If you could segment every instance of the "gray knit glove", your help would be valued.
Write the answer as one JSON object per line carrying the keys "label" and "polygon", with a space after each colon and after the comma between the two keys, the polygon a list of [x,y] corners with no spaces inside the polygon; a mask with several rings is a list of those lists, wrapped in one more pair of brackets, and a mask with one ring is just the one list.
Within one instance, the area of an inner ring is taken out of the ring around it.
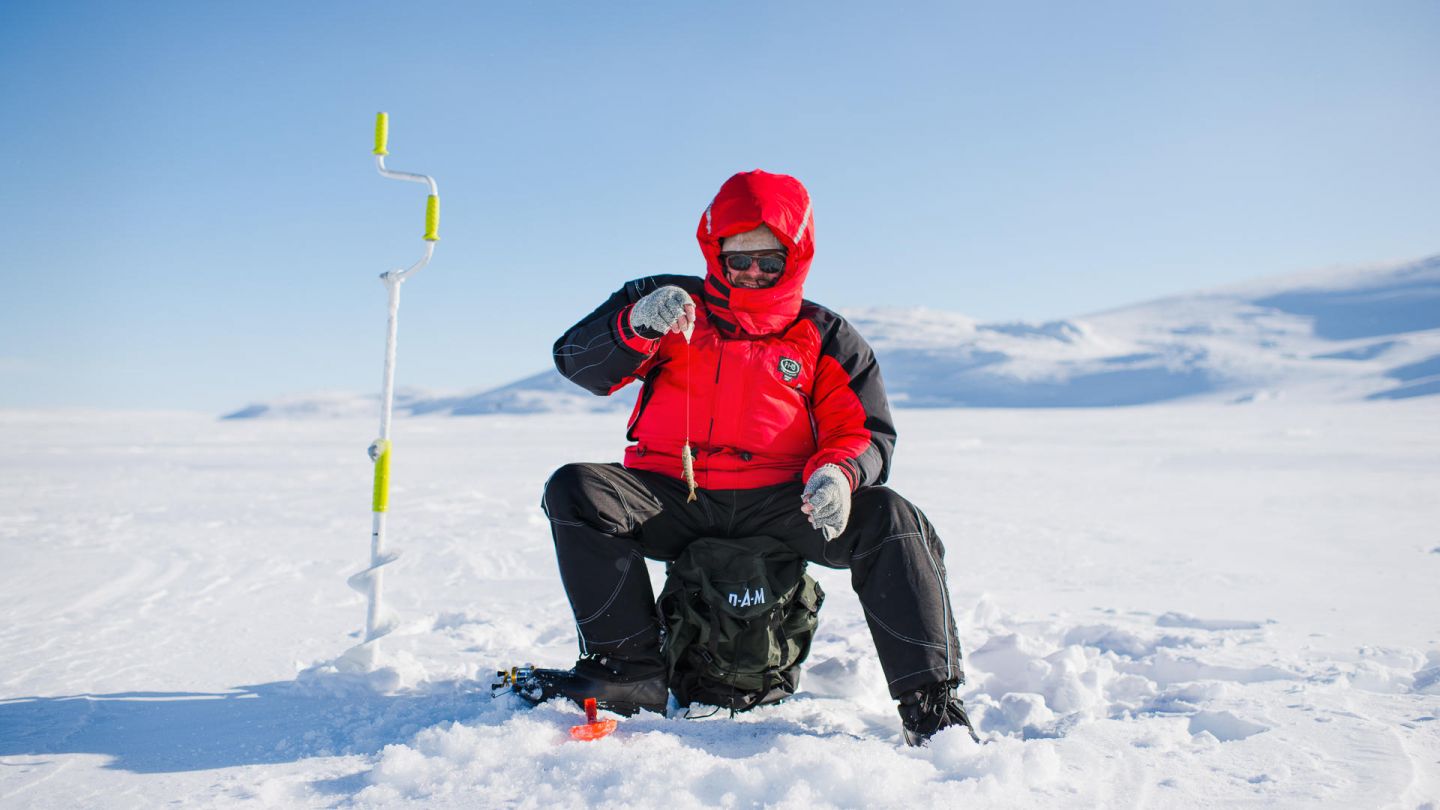
{"label": "gray knit glove", "polygon": [[688,305],[693,313],[693,300],[689,294],[677,286],[669,285],[659,288],[643,297],[634,304],[630,312],[630,326],[641,336],[651,339],[659,338],[669,331],[684,332],[693,322],[693,316],[685,311]]}
{"label": "gray knit glove", "polygon": [[816,469],[805,486],[802,496],[802,511],[809,515],[809,521],[829,541],[843,533],[847,525],[851,506],[851,490],[848,478],[840,468],[833,464],[826,464]]}

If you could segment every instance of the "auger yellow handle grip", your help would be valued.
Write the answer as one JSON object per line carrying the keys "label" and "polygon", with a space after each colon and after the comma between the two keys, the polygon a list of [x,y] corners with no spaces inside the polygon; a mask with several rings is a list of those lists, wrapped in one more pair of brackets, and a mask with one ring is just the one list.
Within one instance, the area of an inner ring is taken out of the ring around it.
{"label": "auger yellow handle grip", "polygon": [[424,238],[427,241],[438,241],[439,205],[439,200],[437,195],[429,195],[427,199],[426,214],[426,227]]}
{"label": "auger yellow handle grip", "polygon": [[388,512],[389,487],[391,452],[391,442],[384,440],[378,440],[375,444],[375,460],[372,505],[372,512]]}
{"label": "auger yellow handle grip", "polygon": [[375,146],[373,152],[374,155],[388,155],[387,147],[388,137],[388,114],[380,111],[377,115],[375,131]]}

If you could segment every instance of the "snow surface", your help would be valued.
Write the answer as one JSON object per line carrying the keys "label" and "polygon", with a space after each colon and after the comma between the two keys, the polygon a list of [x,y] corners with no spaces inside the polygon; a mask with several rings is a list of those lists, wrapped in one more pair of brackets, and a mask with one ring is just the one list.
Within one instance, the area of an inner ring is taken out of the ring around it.
{"label": "snow surface", "polygon": [[189,414],[0,412],[10,444],[0,470],[0,807],[801,807],[1440,807],[1440,407],[1427,398],[1346,404],[1257,401],[1245,408],[1200,404],[1081,410],[902,410],[894,486],[925,509],[944,537],[970,677],[965,695],[988,745],[945,731],[927,749],[904,748],[861,613],[844,573],[814,568],[829,594],[799,697],[733,719],[636,716],[599,743],[567,740],[580,711],[562,704],[530,710],[487,691],[491,669],[515,663],[562,665],[574,660],[573,631],[537,498],[546,475],[565,461],[617,458],[624,417],[596,414],[398,420],[390,536],[406,553],[387,575],[387,591],[403,625],[383,642],[389,666],[368,678],[338,675],[325,665],[356,641],[364,603],[344,582],[368,557],[371,419],[219,421]]}
{"label": "snow surface", "polygon": [[[1095,407],[1187,400],[1245,403],[1283,398],[1294,401],[1329,402],[1413,398],[1440,394],[1440,256],[1401,264],[1313,271],[1157,300],[1079,318],[1041,323],[980,323],[961,314],[929,309],[849,308],[842,311],[876,349],[892,403],[902,407]],[[469,414],[629,410],[635,398],[635,385],[608,399],[591,396],[550,369],[494,390],[466,395],[440,395],[412,390],[396,404],[403,413]],[[377,398],[323,394],[252,405],[230,414],[230,418],[335,416],[376,411]]]}

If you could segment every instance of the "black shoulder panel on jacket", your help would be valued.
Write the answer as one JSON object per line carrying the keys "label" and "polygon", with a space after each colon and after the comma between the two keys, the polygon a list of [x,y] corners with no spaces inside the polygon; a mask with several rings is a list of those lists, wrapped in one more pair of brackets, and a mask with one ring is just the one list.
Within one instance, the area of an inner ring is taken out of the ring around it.
{"label": "black shoulder panel on jacket", "polygon": [[849,376],[849,386],[856,396],[864,413],[864,426],[871,436],[869,447],[853,461],[857,487],[883,484],[888,478],[897,436],[878,362],[869,344],[845,318],[832,310],[807,300],[803,302],[799,317],[811,320],[816,326],[821,339],[820,356],[833,358]]}
{"label": "black shoulder panel on jacket", "polygon": [[703,282],[699,277],[678,275],[659,275],[634,280],[626,283],[597,308],[567,330],[554,344],[552,352],[557,370],[566,378],[597,395],[607,395],[626,382],[649,356],[626,345],[625,335],[620,334],[619,314],[622,310],[652,291],[666,285],[677,286],[694,295],[699,295]]}
{"label": "black shoulder panel on jacket", "polygon": [[703,288],[703,281],[700,277],[680,275],[667,274],[641,278],[627,282],[624,288],[630,298],[630,303],[637,301],[645,295],[663,286],[676,286],[693,295],[699,295]]}

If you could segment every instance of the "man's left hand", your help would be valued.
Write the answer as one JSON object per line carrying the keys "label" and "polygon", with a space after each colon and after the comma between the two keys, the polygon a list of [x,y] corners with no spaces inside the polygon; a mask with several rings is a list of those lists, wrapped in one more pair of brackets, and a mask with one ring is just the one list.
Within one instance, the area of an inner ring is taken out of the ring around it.
{"label": "man's left hand", "polygon": [[816,469],[805,486],[802,496],[802,512],[809,516],[809,522],[829,541],[843,533],[846,527],[851,506],[851,491],[848,478],[837,465],[827,464]]}

